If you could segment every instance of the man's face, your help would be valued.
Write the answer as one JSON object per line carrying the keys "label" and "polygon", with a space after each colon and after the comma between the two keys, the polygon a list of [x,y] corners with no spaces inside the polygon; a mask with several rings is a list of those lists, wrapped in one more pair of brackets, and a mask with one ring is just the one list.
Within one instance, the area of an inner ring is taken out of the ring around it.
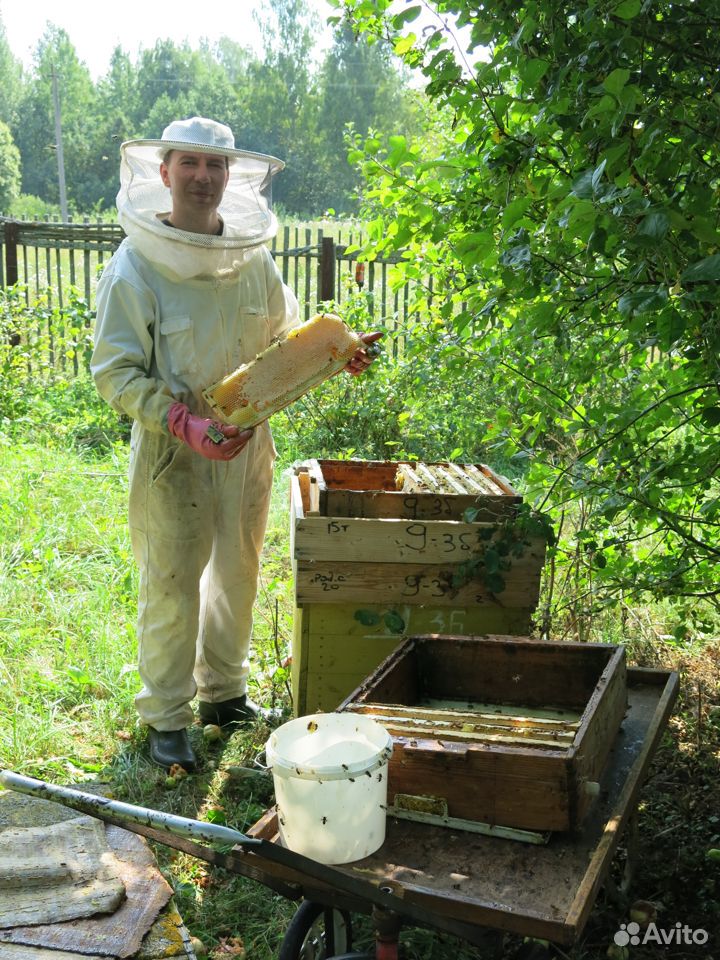
{"label": "man's face", "polygon": [[213,212],[219,207],[229,177],[226,156],[174,150],[160,167],[162,181],[171,191],[173,203],[173,213],[194,216],[202,212]]}

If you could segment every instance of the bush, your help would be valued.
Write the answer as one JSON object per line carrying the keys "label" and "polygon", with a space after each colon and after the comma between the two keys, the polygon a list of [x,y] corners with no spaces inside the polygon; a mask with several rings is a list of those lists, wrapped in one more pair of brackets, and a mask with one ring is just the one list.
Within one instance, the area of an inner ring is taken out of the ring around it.
{"label": "bush", "polygon": [[89,371],[94,313],[76,290],[70,288],[67,304],[62,308],[52,305],[47,294],[30,299],[26,287],[19,285],[0,291],[0,372],[4,386],[0,396],[0,433],[10,440],[22,437],[40,440],[50,446],[79,445],[85,447],[108,447],[129,437],[129,421],[121,418],[98,397]]}

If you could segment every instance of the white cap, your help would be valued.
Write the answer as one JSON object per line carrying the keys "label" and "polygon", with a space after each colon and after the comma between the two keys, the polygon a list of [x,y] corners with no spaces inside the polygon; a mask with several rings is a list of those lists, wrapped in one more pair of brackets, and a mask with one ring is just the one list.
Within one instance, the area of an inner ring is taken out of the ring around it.
{"label": "white cap", "polygon": [[178,150],[226,156],[231,159],[245,158],[251,163],[253,159],[260,161],[272,176],[284,169],[284,163],[273,156],[237,149],[231,128],[223,123],[203,117],[194,117],[187,119],[174,121],[165,128],[161,140],[141,139],[126,141],[121,146],[121,154],[135,156],[139,159],[148,159],[149,153],[162,160],[170,150]]}

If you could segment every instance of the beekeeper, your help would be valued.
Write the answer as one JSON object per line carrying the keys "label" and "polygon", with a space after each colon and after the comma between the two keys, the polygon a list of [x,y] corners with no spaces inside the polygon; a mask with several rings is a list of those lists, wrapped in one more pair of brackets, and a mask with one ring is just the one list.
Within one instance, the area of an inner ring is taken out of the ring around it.
{"label": "beekeeper", "polygon": [[[254,719],[263,712],[247,695],[248,657],[260,554],[267,519],[275,450],[267,423],[251,431],[213,421],[200,391],[267,347],[271,340],[298,323],[298,301],[283,281],[265,244],[278,227],[268,203],[272,178],[284,165],[273,157],[236,149],[231,128],[212,120],[197,117],[170,123],[159,140],[133,140],[121,146],[121,184],[117,200],[119,219],[127,236],[108,264],[98,284],[96,335],[91,367],[99,393],[117,410],[132,417],[129,512],[132,548],[139,567],[138,666],[143,686],[135,701],[141,719],[149,728],[150,758],[167,768],[176,763],[191,771],[197,763],[187,729],[195,717],[190,703],[197,693],[201,720],[225,726]],[[357,375],[372,362],[361,348],[345,369]],[[225,436],[208,435],[211,424]]]}

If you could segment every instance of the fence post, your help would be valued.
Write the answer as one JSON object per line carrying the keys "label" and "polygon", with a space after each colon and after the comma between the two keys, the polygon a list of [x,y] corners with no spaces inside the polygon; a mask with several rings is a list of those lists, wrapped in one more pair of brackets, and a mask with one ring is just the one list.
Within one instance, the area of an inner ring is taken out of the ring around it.
{"label": "fence post", "polygon": [[[5,287],[11,287],[17,283],[19,278],[18,271],[17,251],[19,224],[11,221],[6,221],[4,225],[5,271]],[[17,347],[21,340],[20,332],[15,329],[9,333],[8,340],[11,347]]]}
{"label": "fence post", "polygon": [[18,273],[17,248],[19,224],[12,221],[6,221],[4,225],[5,269],[5,286],[12,286],[17,283],[19,278]]}
{"label": "fence post", "polygon": [[335,279],[336,261],[335,242],[333,237],[323,237],[321,242],[320,265],[320,301],[325,301],[334,299],[335,291]]}

